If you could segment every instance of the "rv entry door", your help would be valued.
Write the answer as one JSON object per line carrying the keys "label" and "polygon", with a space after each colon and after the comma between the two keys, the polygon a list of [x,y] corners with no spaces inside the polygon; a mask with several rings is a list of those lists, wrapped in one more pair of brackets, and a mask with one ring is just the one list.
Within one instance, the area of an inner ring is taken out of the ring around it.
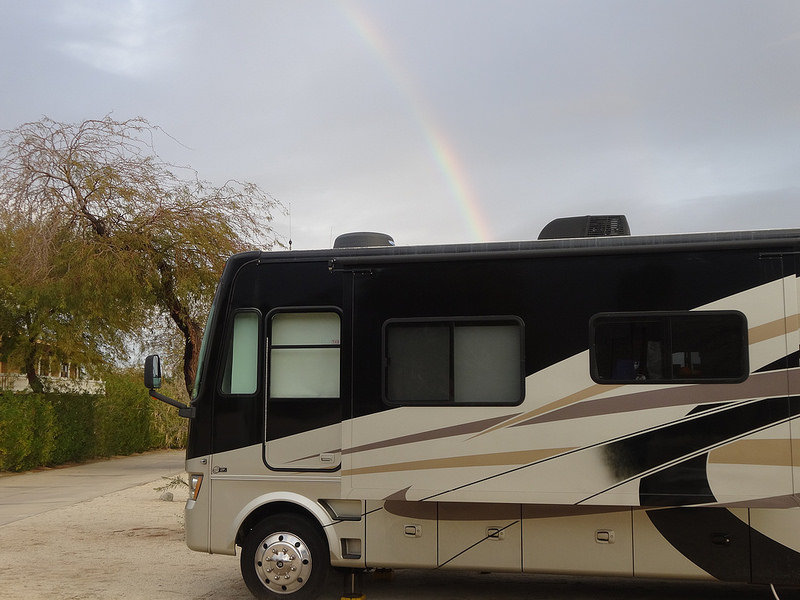
{"label": "rv entry door", "polygon": [[265,458],[268,466],[276,470],[334,470],[340,468],[341,458],[341,317],[337,308],[286,308],[272,311],[267,317],[268,367]]}

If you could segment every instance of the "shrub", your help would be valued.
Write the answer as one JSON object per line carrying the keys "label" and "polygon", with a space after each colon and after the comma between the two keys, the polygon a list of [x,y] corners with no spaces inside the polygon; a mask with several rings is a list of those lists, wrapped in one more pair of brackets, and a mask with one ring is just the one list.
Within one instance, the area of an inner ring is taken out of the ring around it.
{"label": "shrub", "polygon": [[149,397],[147,391],[139,382],[135,382],[129,374],[110,374],[105,378],[106,390],[105,396],[99,399],[96,429],[98,446],[97,453],[102,456],[125,455],[150,449],[149,436],[151,416]]}
{"label": "shrub", "polygon": [[50,462],[55,447],[54,432],[54,408],[47,402],[43,394],[17,394],[7,391],[0,394],[0,470],[18,471],[27,470]]}
{"label": "shrub", "polygon": [[[92,395],[71,393],[67,394],[53,393],[45,393],[45,400],[52,408],[53,417],[52,432],[54,439],[54,446],[51,456],[42,464],[62,464],[68,462],[83,461],[95,456],[94,420],[96,400],[98,396]],[[46,435],[46,431],[38,430],[37,435]]]}
{"label": "shrub", "polygon": [[[24,471],[40,466],[87,460],[91,458],[130,454],[160,448],[179,448],[185,446],[187,429],[186,420],[177,415],[177,410],[151,398],[142,384],[138,372],[108,373],[105,377],[105,394],[49,393],[40,394],[3,392],[0,396],[0,471]],[[165,393],[172,391],[168,386]]]}
{"label": "shrub", "polygon": [[101,398],[97,415],[97,424],[98,456],[124,455],[156,448],[180,448],[185,446],[186,441],[187,427],[185,419],[178,416],[176,409],[151,398],[142,384],[140,372],[110,373],[105,379],[106,385],[106,395]]}

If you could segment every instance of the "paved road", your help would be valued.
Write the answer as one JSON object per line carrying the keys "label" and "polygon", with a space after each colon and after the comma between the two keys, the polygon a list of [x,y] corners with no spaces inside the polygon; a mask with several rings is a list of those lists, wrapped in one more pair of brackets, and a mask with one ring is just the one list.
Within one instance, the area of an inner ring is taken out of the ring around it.
{"label": "paved road", "polygon": [[0,526],[32,516],[157,480],[161,477],[183,473],[185,450],[168,450],[106,460],[68,467],[41,470],[20,474],[0,475]]}

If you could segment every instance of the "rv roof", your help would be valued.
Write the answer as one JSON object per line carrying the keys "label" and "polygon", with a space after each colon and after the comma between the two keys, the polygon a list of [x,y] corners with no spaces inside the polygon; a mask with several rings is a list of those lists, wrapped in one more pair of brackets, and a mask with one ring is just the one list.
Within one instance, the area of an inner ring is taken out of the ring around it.
{"label": "rv roof", "polygon": [[334,261],[337,265],[367,263],[466,260],[484,259],[489,260],[532,255],[542,256],[572,254],[612,254],[634,252],[665,252],[689,249],[730,248],[758,247],[780,249],[784,252],[796,249],[800,252],[800,229],[773,229],[767,230],[696,233],[574,238],[528,241],[408,246],[393,246],[358,248],[339,248],[320,250],[287,251],[254,253],[264,261],[290,261],[325,260]]}

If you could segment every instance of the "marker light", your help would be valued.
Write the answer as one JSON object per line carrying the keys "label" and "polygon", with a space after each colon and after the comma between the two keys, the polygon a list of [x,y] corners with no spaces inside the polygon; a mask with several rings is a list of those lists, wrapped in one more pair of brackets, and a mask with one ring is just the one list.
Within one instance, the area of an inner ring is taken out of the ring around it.
{"label": "marker light", "polygon": [[189,493],[190,491],[189,500],[197,500],[201,486],[203,478],[203,474],[191,474],[190,476]]}

